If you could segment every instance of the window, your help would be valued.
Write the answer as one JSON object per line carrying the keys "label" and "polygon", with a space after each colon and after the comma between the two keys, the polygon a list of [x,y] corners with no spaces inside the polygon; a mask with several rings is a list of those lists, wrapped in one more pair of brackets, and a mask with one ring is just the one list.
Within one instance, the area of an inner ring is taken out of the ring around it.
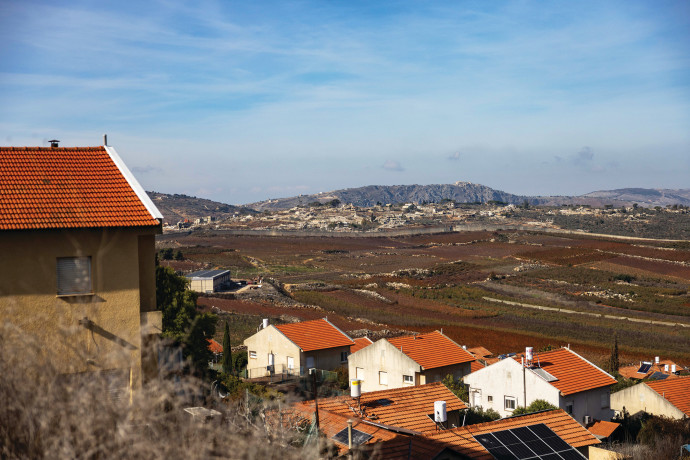
{"label": "window", "polygon": [[91,261],[91,257],[62,257],[57,259],[57,295],[79,295],[92,294]]}
{"label": "window", "polygon": [[256,351],[249,351],[248,354],[249,358],[252,359],[256,359],[257,357]]}
{"label": "window", "polygon": [[515,410],[517,405],[515,397],[505,396],[505,404],[504,406],[505,410],[509,410],[510,411]]}
{"label": "window", "polygon": [[610,396],[608,392],[601,394],[601,407],[604,408],[608,408],[610,403]]}
{"label": "window", "polygon": [[380,371],[379,374],[379,384],[382,385],[386,385],[387,387],[387,372]]}
{"label": "window", "polygon": [[493,396],[489,395],[487,397],[487,401],[488,403],[492,403],[493,401]]}
{"label": "window", "polygon": [[341,354],[341,363],[343,363],[347,362],[348,359],[347,358],[349,354],[349,352],[347,351],[342,351]]}
{"label": "window", "polygon": [[410,375],[403,375],[403,383],[406,384],[410,384],[410,385],[414,384],[414,377]]}
{"label": "window", "polygon": [[573,415],[574,405],[571,401],[570,403],[566,403],[566,407],[565,409],[568,414]]}
{"label": "window", "polygon": [[356,371],[355,376],[356,374],[356,379],[361,380],[364,378],[364,369],[359,367],[356,367]]}

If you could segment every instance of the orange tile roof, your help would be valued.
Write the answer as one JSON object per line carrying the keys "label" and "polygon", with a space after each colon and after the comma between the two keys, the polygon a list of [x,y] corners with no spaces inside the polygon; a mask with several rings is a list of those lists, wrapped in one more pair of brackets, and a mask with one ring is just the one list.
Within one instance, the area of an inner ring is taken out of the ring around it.
{"label": "orange tile roof", "polygon": [[353,340],[324,318],[324,319],[278,325],[275,325],[276,328],[305,352],[310,351],[345,346],[351,346],[354,344]]}
{"label": "orange tile roof", "polygon": [[471,354],[478,358],[486,358],[492,356],[493,353],[487,349],[483,347],[479,346],[479,347],[468,348],[467,351]]}
{"label": "orange tile roof", "polygon": [[548,411],[506,418],[495,421],[478,424],[431,433],[424,434],[430,439],[444,443],[459,453],[473,459],[490,460],[494,458],[473,436],[543,423],[549,427],[552,431],[573,447],[579,447],[593,445],[601,442],[562,409],[556,410]]}
{"label": "orange tile roof", "polygon": [[[663,360],[658,364],[652,363],[647,373],[641,373],[637,372],[643,363],[626,366],[619,368],[619,372],[623,377],[631,379],[644,379],[649,377],[653,374],[658,372],[668,376],[668,378],[676,378],[675,374],[671,372],[672,366],[676,364],[676,369],[681,371],[682,367],[678,365],[674,362],[670,360]],[[665,365],[669,365],[669,371],[665,371]]]}
{"label": "orange tile roof", "polygon": [[690,376],[685,376],[674,379],[646,382],[645,384],[662,396],[686,415],[690,417]]}
{"label": "orange tile roof", "polygon": [[607,438],[612,435],[614,431],[619,428],[621,424],[607,421],[596,420],[596,421],[586,427],[591,433],[595,435],[603,438]]}
{"label": "orange tile roof", "polygon": [[472,373],[482,369],[486,367],[485,365],[480,362],[475,360],[476,361],[471,362],[471,367],[470,372]]}
{"label": "orange tile roof", "polygon": [[445,366],[453,365],[473,361],[475,358],[469,353],[449,338],[438,331],[431,332],[431,333],[398,337],[386,339],[397,348],[402,348],[402,352],[419,364],[425,369],[430,369]]}
{"label": "orange tile roof", "polygon": [[223,347],[218,342],[213,339],[207,339],[209,343],[208,348],[212,353],[218,354],[223,353]]}
{"label": "orange tile roof", "polygon": [[354,353],[372,344],[373,343],[368,337],[364,337],[362,338],[357,338],[353,339],[355,344],[350,347],[350,353]]}
{"label": "orange tile roof", "polygon": [[159,226],[159,221],[149,211],[106,149],[102,146],[74,148],[15,147],[0,147],[0,229],[7,230],[65,228],[116,227],[129,226]]}
{"label": "orange tile roof", "polygon": [[559,380],[548,382],[555,387],[564,395],[568,395],[605,386],[609,386],[617,383],[614,378],[586,360],[574,352],[566,348],[535,354],[533,362],[544,370]]}
{"label": "orange tile roof", "polygon": [[[434,401],[446,401],[447,411],[467,409],[467,406],[440,382],[387,390],[362,393],[360,402],[365,418],[374,422],[420,432],[436,431],[436,424],[428,415],[434,413]],[[349,396],[341,396],[318,400],[319,410],[323,410],[349,417],[357,417],[356,412],[357,405],[355,400]],[[314,401],[296,403],[313,411]]]}

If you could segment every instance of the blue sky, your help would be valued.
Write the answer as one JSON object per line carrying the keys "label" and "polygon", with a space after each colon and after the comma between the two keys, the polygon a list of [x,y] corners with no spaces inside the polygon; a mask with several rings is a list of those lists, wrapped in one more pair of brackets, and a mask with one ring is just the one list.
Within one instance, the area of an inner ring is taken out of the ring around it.
{"label": "blue sky", "polygon": [[147,190],[194,195],[235,204],[372,184],[423,184],[471,181],[517,194],[568,195],[622,187],[690,188],[690,2],[398,1],[209,2],[199,1],[0,1],[0,145],[44,145],[55,137],[65,146],[100,145],[104,132]]}

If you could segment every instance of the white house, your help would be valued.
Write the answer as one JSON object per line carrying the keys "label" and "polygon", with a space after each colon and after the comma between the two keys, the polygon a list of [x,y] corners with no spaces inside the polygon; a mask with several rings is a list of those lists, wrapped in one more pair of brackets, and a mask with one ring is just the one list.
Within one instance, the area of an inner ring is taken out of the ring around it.
{"label": "white house", "polygon": [[525,406],[537,399],[542,399],[564,410],[579,422],[584,425],[594,420],[609,420],[613,415],[610,405],[610,386],[617,382],[613,377],[568,348],[559,349],[538,354],[533,360],[525,365],[513,358],[507,358],[477,371],[465,377],[464,382],[469,386],[470,406],[496,410],[502,417],[510,416],[517,407]]}
{"label": "white house", "polygon": [[458,379],[470,373],[474,357],[451,339],[437,330],[431,333],[398,337],[387,339],[382,339],[351,354],[348,359],[349,378],[362,380],[361,388],[363,392],[383,390],[424,384],[441,381],[448,373]]}

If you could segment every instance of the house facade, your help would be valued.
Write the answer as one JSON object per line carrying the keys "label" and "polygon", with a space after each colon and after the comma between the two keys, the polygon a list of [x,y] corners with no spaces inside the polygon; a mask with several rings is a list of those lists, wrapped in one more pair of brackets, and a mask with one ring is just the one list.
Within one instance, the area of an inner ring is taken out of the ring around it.
{"label": "house facade", "polygon": [[537,399],[542,399],[564,410],[584,426],[594,420],[610,420],[613,414],[610,404],[610,386],[617,382],[614,378],[569,349],[561,349],[542,353],[532,362],[525,365],[515,359],[507,358],[477,371],[465,377],[464,381],[469,387],[470,406],[496,410],[502,417],[510,417],[516,408],[527,406]]}
{"label": "house facade", "polygon": [[441,381],[447,374],[459,379],[471,372],[471,364],[475,359],[467,351],[439,331],[431,333],[380,340],[355,352],[348,357],[348,368],[350,379],[361,380],[361,389],[365,392],[384,390],[424,384]]}
{"label": "house facade", "polygon": [[615,393],[611,395],[611,408],[620,414],[625,409],[630,415],[635,416],[645,413],[679,419],[690,416],[690,376],[671,379],[640,383]]}
{"label": "house facade", "polygon": [[4,261],[0,266],[0,322],[10,325],[27,339],[40,343],[40,348],[50,352],[50,363],[60,373],[99,373],[107,376],[112,385],[120,390],[131,390],[156,373],[156,357],[146,352],[148,346],[161,331],[161,312],[156,310],[155,265],[155,234],[160,233],[162,217],[112,146],[78,148],[30,148],[0,147],[0,252]]}
{"label": "house facade", "polygon": [[267,325],[244,341],[248,351],[248,377],[252,378],[264,376],[271,373],[285,373],[295,375],[303,375],[311,368],[326,370],[332,370],[347,364],[350,347],[355,343],[350,337],[324,318],[324,319],[279,325]]}
{"label": "house facade", "polygon": [[211,293],[219,291],[225,286],[231,283],[230,272],[229,270],[202,270],[186,275],[186,277],[190,282],[190,290],[202,293]]}

